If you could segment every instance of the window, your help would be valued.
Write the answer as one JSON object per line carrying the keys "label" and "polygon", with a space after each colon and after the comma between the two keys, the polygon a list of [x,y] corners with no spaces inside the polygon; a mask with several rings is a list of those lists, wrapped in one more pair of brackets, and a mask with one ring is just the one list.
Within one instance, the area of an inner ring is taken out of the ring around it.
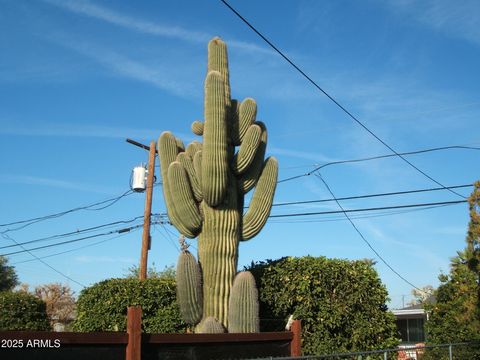
{"label": "window", "polygon": [[402,341],[402,343],[416,343],[425,341],[424,326],[424,318],[419,318],[409,319],[397,319],[397,328]]}

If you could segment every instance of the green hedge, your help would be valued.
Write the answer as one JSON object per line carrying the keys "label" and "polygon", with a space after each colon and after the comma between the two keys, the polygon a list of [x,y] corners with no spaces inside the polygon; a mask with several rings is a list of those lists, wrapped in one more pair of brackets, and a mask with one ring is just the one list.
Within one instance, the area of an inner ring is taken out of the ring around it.
{"label": "green hedge", "polygon": [[303,350],[305,355],[322,354],[392,348],[398,344],[395,316],[387,310],[387,292],[370,260],[351,261],[308,256],[300,258],[289,257],[252,264],[248,269],[255,275],[260,296],[260,314],[262,331],[283,329],[290,314],[302,321]]}
{"label": "green hedge", "polygon": [[147,333],[176,333],[185,331],[187,325],[182,322],[176,302],[176,288],[174,279],[149,279],[142,281],[136,279],[129,278],[125,279],[111,279],[103,281],[83,290],[80,294],[77,303],[77,317],[73,325],[74,330],[82,332],[103,331],[126,331],[126,322],[127,306],[142,305],[142,330]]}
{"label": "green hedge", "polygon": [[0,293],[0,330],[26,330],[39,331],[50,330],[50,326],[46,310],[46,303],[32,295],[22,291],[17,292],[5,291]]}

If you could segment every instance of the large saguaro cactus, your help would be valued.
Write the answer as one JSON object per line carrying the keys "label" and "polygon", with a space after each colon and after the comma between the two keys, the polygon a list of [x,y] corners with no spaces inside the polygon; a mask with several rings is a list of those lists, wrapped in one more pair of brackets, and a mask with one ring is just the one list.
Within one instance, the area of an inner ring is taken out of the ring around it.
{"label": "large saguaro cactus", "polygon": [[[258,298],[254,278],[249,274],[239,273],[236,280],[239,242],[250,239],[259,233],[265,224],[270,212],[277,181],[278,167],[276,159],[271,157],[264,160],[267,140],[267,131],[264,124],[256,120],[256,102],[249,97],[240,103],[230,98],[228,63],[226,45],[220,38],[214,38],[208,44],[208,69],[205,83],[204,122],[196,121],[191,125],[193,133],[203,137],[203,144],[195,140],[186,146],[170,132],[162,133],[158,142],[164,197],[170,220],[180,233],[189,238],[198,237],[198,265],[192,254],[183,246],[177,268],[177,297],[184,320],[196,326],[197,332],[258,332]],[[248,209],[244,214],[244,195],[255,187]]]}

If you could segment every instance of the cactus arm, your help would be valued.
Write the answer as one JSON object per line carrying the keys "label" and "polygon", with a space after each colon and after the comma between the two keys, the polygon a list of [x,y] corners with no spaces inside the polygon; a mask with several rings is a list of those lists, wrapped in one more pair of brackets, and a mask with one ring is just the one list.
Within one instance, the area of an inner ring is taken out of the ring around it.
{"label": "cactus arm", "polygon": [[191,129],[194,134],[199,136],[203,135],[203,131],[204,125],[202,121],[196,120],[191,125]]}
{"label": "cactus arm", "polygon": [[247,132],[250,127],[255,121],[256,116],[257,112],[257,108],[255,100],[250,98],[246,98],[240,103],[236,100],[232,100],[231,111],[231,121],[232,125],[231,132],[232,143],[236,146],[241,144]]}
{"label": "cactus arm", "polygon": [[229,303],[228,330],[229,333],[254,333],[260,331],[259,320],[259,312],[258,293],[253,275],[247,271],[237,273],[232,288]]}
{"label": "cactus arm", "polygon": [[200,142],[196,141],[192,141],[192,142],[188,144],[186,150],[185,149],[186,154],[192,158],[192,160],[196,152],[202,150],[202,145]]}
{"label": "cactus arm", "polygon": [[[201,173],[202,167],[202,151],[198,151],[194,156],[193,160],[193,164],[197,180],[200,186],[202,183],[202,171]],[[201,191],[201,186],[200,189]],[[203,193],[202,196],[203,198]]]}
{"label": "cactus arm", "polygon": [[185,147],[183,142],[180,138],[176,137],[175,138],[175,139],[178,151],[179,152],[185,151]]}
{"label": "cactus arm", "polygon": [[220,73],[222,79],[225,86],[223,96],[224,103],[227,109],[229,109],[231,105],[230,92],[229,75],[228,62],[228,58],[226,44],[220,38],[216,37],[210,41],[208,45],[208,56],[207,73],[212,71],[216,71]]}
{"label": "cactus arm", "polygon": [[227,191],[228,175],[228,152],[227,125],[226,121],[227,109],[223,101],[223,96],[225,91],[225,87],[220,73],[216,71],[210,71],[207,76],[205,90],[205,105],[204,142],[202,152],[202,191],[205,201],[211,206],[218,206],[223,200]]}
{"label": "cactus arm", "polygon": [[245,194],[249,192],[256,184],[262,170],[264,162],[264,158],[266,150],[267,138],[267,130],[265,126],[262,122],[257,121],[255,124],[259,126],[262,130],[261,140],[254,158],[251,164],[239,179],[238,183],[239,187],[241,193]]}
{"label": "cactus arm", "polygon": [[170,183],[168,180],[168,168],[171,163],[175,161],[178,151],[178,142],[171,132],[163,132],[158,140],[158,150],[160,161],[161,174],[163,182],[163,188],[164,198],[169,218],[173,225],[184,235],[191,238],[195,235],[187,230],[180,221],[175,205],[171,195],[170,187]]}
{"label": "cactus arm", "polygon": [[178,221],[181,226],[189,236],[187,237],[195,237],[198,233],[201,227],[202,219],[190,185],[187,173],[179,161],[174,161],[169,165],[168,172],[168,176],[169,188],[172,201],[174,202],[176,211],[179,217]]}
{"label": "cactus arm", "polygon": [[266,222],[270,213],[278,175],[278,165],[277,160],[273,157],[271,157],[266,160],[261,174],[255,189],[249,208],[242,218],[243,219],[241,240],[248,240],[257,235],[260,230],[262,229]]}
{"label": "cactus arm", "polygon": [[196,201],[198,204],[202,200],[203,196],[202,196],[200,184],[195,173],[195,171],[192,158],[188,156],[185,152],[182,152],[177,155],[176,161],[180,162],[186,171],[187,172],[190,184]]}
{"label": "cactus arm", "polygon": [[202,297],[201,280],[200,269],[193,255],[187,250],[185,250],[180,253],[177,265],[176,275],[177,293],[177,300],[183,320],[187,323],[194,325],[200,322],[202,315],[203,300]]}
{"label": "cactus arm", "polygon": [[250,126],[240,146],[239,150],[235,156],[233,160],[233,164],[232,168],[237,175],[244,173],[251,164],[254,159],[256,153],[261,140],[262,129],[256,124]]}

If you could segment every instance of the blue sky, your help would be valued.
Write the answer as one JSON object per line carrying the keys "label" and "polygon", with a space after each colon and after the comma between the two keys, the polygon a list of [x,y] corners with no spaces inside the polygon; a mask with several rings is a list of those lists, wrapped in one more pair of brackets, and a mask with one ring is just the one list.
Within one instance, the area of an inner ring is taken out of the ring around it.
{"label": "blue sky", "polygon": [[[138,2],[41,0],[24,2],[0,0],[0,148],[1,224],[50,214],[118,196],[128,190],[131,169],[148,158],[146,152],[124,142],[127,137],[146,143],[157,138],[163,130],[170,130],[187,142],[194,140],[189,124],[203,115],[203,84],[206,67],[206,46],[209,39],[218,35],[228,43],[233,98],[253,97],[258,101],[258,118],[266,123],[269,131],[268,153],[279,159],[281,179],[305,173],[326,162],[388,154],[389,150],[362,129],[302,77],[237,18],[219,1],[148,1]],[[335,98],[398,152],[453,145],[480,146],[477,124],[480,113],[480,74],[480,8],[475,1],[452,2],[446,1],[231,1],[232,5]],[[426,210],[353,219],[366,238],[391,266],[416,286],[437,285],[440,272],[448,272],[449,259],[463,247],[468,219],[467,205],[463,204]],[[376,258],[376,268],[389,291],[393,307],[402,306],[402,295],[410,295],[411,288],[379,261],[346,220],[338,215],[272,219],[256,238],[240,245],[240,266],[259,260],[308,255],[353,259]],[[337,197],[438,187],[397,157],[326,167],[321,173]],[[86,286],[106,278],[122,276],[130,266],[139,262],[141,230],[99,244],[45,259],[48,264]],[[80,211],[7,233],[11,237],[21,242],[143,215],[144,194],[132,194],[101,211]],[[469,184],[478,179],[479,151],[455,149],[408,156],[408,160],[445,185]],[[307,176],[278,185],[274,202],[295,201],[330,198],[330,194],[315,176]],[[38,261],[21,262],[32,258],[28,253],[9,256],[23,282],[35,285],[50,282],[68,282],[78,294],[81,288]],[[444,190],[422,194],[342,201],[343,206],[348,209],[455,200],[459,197]],[[156,225],[149,260],[159,268],[176,263],[178,252],[175,228]],[[338,210],[335,203],[275,207],[272,214]],[[39,258],[90,244],[113,237],[109,236],[36,251]],[[160,186],[155,187],[153,213],[165,212]],[[0,239],[1,246],[12,245],[8,239]],[[100,230],[104,232],[140,222]],[[467,196],[469,188],[458,191]]]}

